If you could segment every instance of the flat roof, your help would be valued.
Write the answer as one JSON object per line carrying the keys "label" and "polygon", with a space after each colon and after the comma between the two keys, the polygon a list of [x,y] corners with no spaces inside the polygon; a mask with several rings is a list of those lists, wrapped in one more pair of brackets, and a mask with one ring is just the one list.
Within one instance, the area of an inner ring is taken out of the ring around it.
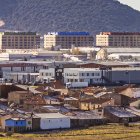
{"label": "flat roof", "polygon": [[108,53],[140,53],[140,48],[106,48]]}
{"label": "flat roof", "polygon": [[79,71],[99,71],[99,68],[66,68],[64,70]]}
{"label": "flat roof", "polygon": [[113,70],[116,71],[114,70],[119,71],[139,71],[140,69],[140,67],[129,67],[125,68],[119,67],[121,68],[112,68],[112,70]]}
{"label": "flat roof", "polygon": [[89,119],[104,119],[104,117],[97,114],[96,112],[92,111],[73,111],[72,113],[74,114],[69,116],[71,117],[69,118],[74,119],[86,119],[84,120]]}
{"label": "flat roof", "polygon": [[52,119],[56,119],[59,118],[57,119],[62,118],[69,118],[69,117],[59,113],[38,113],[40,114],[36,114],[34,115],[41,118]]}

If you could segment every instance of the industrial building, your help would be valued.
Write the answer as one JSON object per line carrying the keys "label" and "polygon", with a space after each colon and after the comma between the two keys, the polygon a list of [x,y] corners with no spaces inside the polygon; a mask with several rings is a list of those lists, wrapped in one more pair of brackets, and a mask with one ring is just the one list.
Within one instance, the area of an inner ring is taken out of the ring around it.
{"label": "industrial building", "polygon": [[96,46],[105,47],[115,47],[130,48],[139,48],[140,46],[140,33],[130,32],[102,32],[98,35],[96,35]]}
{"label": "industrial building", "polygon": [[92,35],[91,35],[87,32],[49,32],[48,34],[44,35],[44,48],[51,49],[52,47],[61,46],[61,48],[71,48],[72,46],[75,47],[92,47],[93,45],[93,41],[94,39]]}

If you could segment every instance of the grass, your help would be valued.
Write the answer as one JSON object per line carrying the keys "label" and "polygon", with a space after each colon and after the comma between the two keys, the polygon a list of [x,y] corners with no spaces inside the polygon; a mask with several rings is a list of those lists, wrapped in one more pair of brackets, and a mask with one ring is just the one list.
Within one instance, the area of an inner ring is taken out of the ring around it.
{"label": "grass", "polygon": [[27,134],[15,134],[10,137],[8,137],[0,138],[0,140],[140,140],[140,125],[128,127],[123,126],[123,125],[114,124],[112,125],[98,126],[87,128],[89,129],[81,129],[71,130],[53,131],[49,131]]}

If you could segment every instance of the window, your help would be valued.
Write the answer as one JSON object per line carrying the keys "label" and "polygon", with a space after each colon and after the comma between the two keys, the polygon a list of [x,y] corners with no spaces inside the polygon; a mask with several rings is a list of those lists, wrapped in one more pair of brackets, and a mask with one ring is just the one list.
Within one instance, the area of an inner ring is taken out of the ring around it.
{"label": "window", "polygon": [[84,73],[82,73],[82,76],[84,76]]}
{"label": "window", "polygon": [[87,73],[87,76],[89,76],[89,73]]}
{"label": "window", "polygon": [[29,126],[31,123],[31,121],[28,121]]}
{"label": "window", "polygon": [[92,76],[94,76],[94,73],[92,73]]}

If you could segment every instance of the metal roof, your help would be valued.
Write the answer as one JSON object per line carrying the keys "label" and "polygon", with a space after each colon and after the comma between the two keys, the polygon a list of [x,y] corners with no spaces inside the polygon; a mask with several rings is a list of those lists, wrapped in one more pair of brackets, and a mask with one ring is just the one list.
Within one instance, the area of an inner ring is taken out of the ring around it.
{"label": "metal roof", "polygon": [[108,53],[140,53],[140,48],[106,48]]}
{"label": "metal roof", "polygon": [[51,119],[64,118],[70,118],[66,116],[59,113],[39,113],[41,114],[36,114],[34,115],[43,119],[46,118],[47,119]]}

